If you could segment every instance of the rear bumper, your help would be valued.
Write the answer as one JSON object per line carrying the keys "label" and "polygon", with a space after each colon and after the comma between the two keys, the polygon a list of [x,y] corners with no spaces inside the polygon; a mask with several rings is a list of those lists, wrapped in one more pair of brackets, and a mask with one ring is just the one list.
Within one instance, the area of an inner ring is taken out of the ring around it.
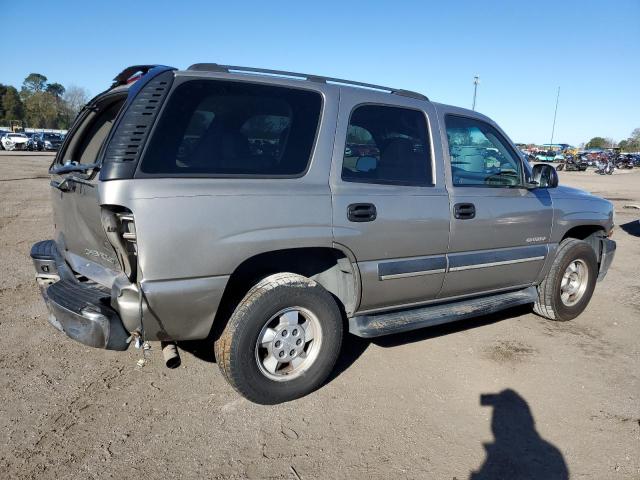
{"label": "rear bumper", "polygon": [[53,240],[35,243],[30,251],[36,272],[36,277],[44,300],[50,312],[49,321],[52,325],[72,339],[89,346],[113,350],[126,350],[128,346],[127,340],[129,336],[117,312],[110,306],[111,291],[93,282],[82,282],[78,280],[59,253]]}
{"label": "rear bumper", "polygon": [[598,278],[598,281],[600,281],[605,277],[612,262],[615,256],[616,248],[616,242],[607,238],[602,238],[602,244],[600,266]]}

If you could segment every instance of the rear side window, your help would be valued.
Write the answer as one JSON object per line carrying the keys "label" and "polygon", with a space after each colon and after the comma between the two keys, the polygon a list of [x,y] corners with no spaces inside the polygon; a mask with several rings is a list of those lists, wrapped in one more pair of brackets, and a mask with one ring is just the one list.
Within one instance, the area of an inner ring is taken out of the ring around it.
{"label": "rear side window", "polygon": [[317,132],[321,108],[321,98],[318,93],[303,90],[236,82],[201,80],[193,80],[178,86],[171,96],[152,137],[141,166],[142,172],[150,174],[232,176],[300,176],[306,171]]}
{"label": "rear side window", "polygon": [[424,113],[410,109],[377,105],[363,105],[356,108],[352,113],[349,124],[343,161],[342,180],[350,182],[372,183],[415,186],[426,186],[433,185],[429,137],[427,123]]}

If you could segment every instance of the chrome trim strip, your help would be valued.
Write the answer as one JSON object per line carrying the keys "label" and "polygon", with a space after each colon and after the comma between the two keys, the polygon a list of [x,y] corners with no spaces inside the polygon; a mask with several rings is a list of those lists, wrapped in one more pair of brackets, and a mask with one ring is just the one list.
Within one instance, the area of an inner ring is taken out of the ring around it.
{"label": "chrome trim strip", "polygon": [[434,269],[436,270],[431,270],[410,272],[395,274],[382,275],[378,278],[381,280],[389,280],[394,279],[411,277],[434,274],[445,273],[447,269]]}
{"label": "chrome trim strip", "polygon": [[477,264],[460,266],[458,267],[453,267],[448,270],[451,272],[460,271],[498,266],[527,262],[534,261],[543,260],[546,256],[537,256],[535,257],[531,257],[519,259]]}

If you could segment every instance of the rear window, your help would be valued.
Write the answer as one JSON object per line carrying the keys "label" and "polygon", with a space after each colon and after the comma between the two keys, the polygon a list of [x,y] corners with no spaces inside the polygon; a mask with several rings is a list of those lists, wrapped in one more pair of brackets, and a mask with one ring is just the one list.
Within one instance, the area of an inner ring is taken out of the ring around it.
{"label": "rear window", "polygon": [[322,100],[318,93],[302,90],[245,83],[207,80],[193,80],[178,86],[170,97],[152,137],[141,165],[141,171],[148,174],[210,176],[299,176],[307,170],[318,127]]}

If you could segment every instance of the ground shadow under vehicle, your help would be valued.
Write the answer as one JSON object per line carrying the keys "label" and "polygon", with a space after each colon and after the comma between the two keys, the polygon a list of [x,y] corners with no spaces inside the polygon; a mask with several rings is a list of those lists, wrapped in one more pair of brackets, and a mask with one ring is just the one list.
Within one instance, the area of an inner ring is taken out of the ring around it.
{"label": "ground shadow under vehicle", "polygon": [[[427,328],[369,339],[362,338],[349,334],[345,335],[340,355],[332,372],[326,381],[325,385],[337,378],[341,373],[351,367],[366,350],[371,343],[386,348],[437,338],[441,336],[457,333],[491,324],[500,321],[518,317],[530,313],[532,307],[525,305],[512,308],[488,315]],[[213,330],[209,337],[203,340],[178,342],[179,348],[206,362],[215,363],[213,344],[217,334]]]}
{"label": "ground shadow under vehicle", "polygon": [[483,445],[486,451],[486,458],[479,470],[471,472],[469,480],[518,479],[553,479],[563,480],[569,478],[569,472],[563,456],[559,449],[541,437],[535,427],[535,422],[530,408],[525,399],[512,389],[507,389],[495,394],[481,394],[480,399],[481,406],[490,406],[494,408],[491,425],[495,441]]}

